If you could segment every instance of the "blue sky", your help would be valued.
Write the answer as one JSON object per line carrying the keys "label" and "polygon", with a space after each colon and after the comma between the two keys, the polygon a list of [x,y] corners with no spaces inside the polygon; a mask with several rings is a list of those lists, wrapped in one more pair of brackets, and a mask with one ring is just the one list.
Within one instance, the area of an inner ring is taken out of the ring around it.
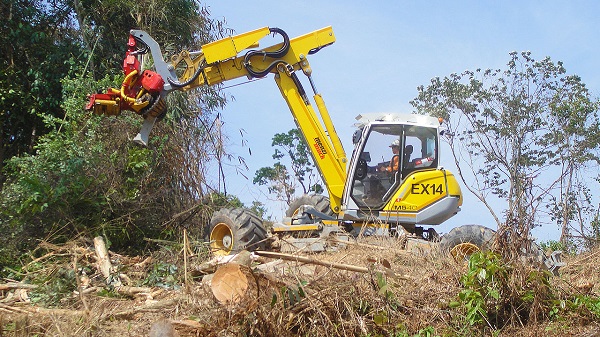
{"label": "blue sky", "polygon": [[[282,28],[293,38],[326,26],[332,26],[337,39],[335,43],[309,58],[313,71],[313,78],[324,99],[348,155],[352,150],[350,138],[355,115],[367,112],[412,112],[409,101],[416,97],[418,85],[427,85],[431,79],[478,68],[504,68],[511,51],[531,51],[535,60],[550,56],[555,61],[563,61],[568,73],[580,75],[594,96],[600,93],[600,59],[598,51],[600,2],[590,1],[357,1],[348,0],[296,1],[247,1],[219,0],[204,2],[215,19],[225,19],[228,27],[240,33],[266,26]],[[251,182],[254,172],[261,167],[273,165],[271,139],[275,133],[286,132],[294,127],[292,117],[271,76],[255,82],[231,87],[226,83],[225,93],[235,98],[222,112],[230,152],[245,158],[248,168],[244,173],[248,179],[239,174],[233,163],[226,168],[228,193],[235,194],[248,206],[254,199],[266,203],[275,220],[281,217],[285,207],[269,201],[267,195]],[[465,192],[465,204],[459,214],[436,229],[443,233],[460,224],[477,223],[495,228],[493,220],[480,204]],[[545,224],[533,232],[541,240],[558,239],[557,225]],[[441,156],[449,169],[452,159],[447,152]]]}

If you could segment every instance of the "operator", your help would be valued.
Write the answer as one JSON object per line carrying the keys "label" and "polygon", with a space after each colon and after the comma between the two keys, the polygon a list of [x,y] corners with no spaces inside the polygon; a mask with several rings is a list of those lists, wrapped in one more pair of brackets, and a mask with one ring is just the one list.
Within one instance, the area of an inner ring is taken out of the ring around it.
{"label": "operator", "polygon": [[378,167],[378,171],[383,172],[395,172],[398,170],[399,166],[399,161],[400,143],[399,139],[395,139],[389,147],[392,149],[393,156],[389,164],[390,165],[383,165]]}

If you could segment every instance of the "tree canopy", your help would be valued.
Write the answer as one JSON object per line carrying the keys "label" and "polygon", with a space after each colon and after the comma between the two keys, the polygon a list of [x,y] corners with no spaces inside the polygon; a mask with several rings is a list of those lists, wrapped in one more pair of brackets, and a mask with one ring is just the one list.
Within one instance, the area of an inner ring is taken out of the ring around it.
{"label": "tree canopy", "polygon": [[[586,220],[581,217],[583,212],[594,218],[592,200],[585,193],[589,180],[598,179],[600,121],[598,115],[598,100],[592,97],[579,76],[569,75],[561,62],[554,62],[548,57],[537,62],[529,52],[512,52],[506,70],[479,69],[433,79],[429,85],[418,87],[418,97],[411,102],[418,112],[444,118],[448,130],[450,147],[465,187],[484,203],[496,220],[500,229],[513,233],[513,240],[527,240],[531,228],[543,221],[552,221],[563,227],[563,242],[572,231],[590,224],[590,217]],[[491,200],[492,195],[507,202],[502,209],[495,208]],[[585,168],[597,168],[589,172]]]}
{"label": "tree canopy", "polygon": [[[272,146],[276,149],[272,157],[276,162],[270,167],[262,167],[256,171],[253,183],[260,185],[267,185],[269,193],[274,194],[281,200],[285,201],[288,205],[295,199],[298,185],[302,188],[301,193],[306,194],[310,192],[322,193],[324,190],[321,184],[321,180],[314,170],[314,164],[302,135],[298,129],[293,129],[285,133],[278,133],[273,136]],[[292,175],[288,172],[288,167],[291,167]]]}

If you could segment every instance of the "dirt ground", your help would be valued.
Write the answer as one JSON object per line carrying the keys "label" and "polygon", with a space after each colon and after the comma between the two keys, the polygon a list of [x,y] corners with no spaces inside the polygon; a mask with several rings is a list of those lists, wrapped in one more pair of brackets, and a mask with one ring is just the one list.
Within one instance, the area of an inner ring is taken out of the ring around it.
{"label": "dirt ground", "polygon": [[[350,245],[335,252],[302,255],[315,260],[360,268],[365,271],[352,271],[315,264],[256,257],[252,263],[252,293],[237,303],[221,303],[215,297],[208,281],[203,282],[201,268],[206,265],[206,258],[176,254],[177,275],[175,287],[160,284],[140,286],[140,280],[147,279],[159,257],[126,257],[113,254],[110,261],[122,267],[122,287],[107,287],[97,271],[86,275],[79,273],[76,290],[71,292],[56,305],[42,305],[31,300],[34,289],[23,288],[8,279],[0,289],[0,336],[149,336],[152,325],[158,322],[164,329],[151,337],[194,336],[432,336],[457,336],[473,330],[461,330],[457,314],[449,308],[462,288],[460,280],[467,265],[436,253],[422,254],[396,249],[398,242],[392,239],[361,240],[359,245]],[[560,275],[549,279],[557,293],[574,292],[598,296],[600,273],[599,251],[567,258]],[[530,321],[523,325],[511,324],[499,331],[499,336],[600,336],[600,323],[588,316],[567,315],[557,320]],[[69,266],[94,266],[93,251],[71,247],[50,250]],[[182,276],[187,269],[187,278]]]}

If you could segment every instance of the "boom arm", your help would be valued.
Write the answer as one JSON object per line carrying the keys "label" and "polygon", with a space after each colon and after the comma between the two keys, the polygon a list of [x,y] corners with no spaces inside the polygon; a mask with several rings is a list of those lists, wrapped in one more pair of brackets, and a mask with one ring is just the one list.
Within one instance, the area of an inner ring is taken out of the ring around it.
{"label": "boom arm", "polygon": [[[89,104],[86,108],[98,114],[117,115],[123,110],[130,110],[142,115],[145,119],[143,126],[135,141],[145,144],[156,120],[161,118],[166,112],[165,96],[173,90],[188,90],[204,85],[213,85],[243,77],[252,78],[263,77],[272,72],[283,97],[286,101],[296,124],[303,135],[330,195],[330,202],[332,210],[337,213],[340,209],[346,174],[346,156],[322,97],[316,89],[311,76],[312,72],[307,56],[336,41],[332,29],[328,27],[291,39],[280,29],[266,27],[203,45],[200,52],[183,51],[178,55],[172,57],[170,63],[165,62],[159,44],[144,31],[133,29],[130,33],[129,46],[123,66],[126,77],[120,90],[110,88],[107,93],[91,95]],[[259,50],[251,50],[240,56],[242,51],[257,45],[258,41],[271,33],[283,35],[284,42]],[[313,96],[319,115],[315,112],[297,74],[300,69],[307,76],[313,91]],[[148,70],[141,71],[137,56],[149,50],[152,56],[156,72]],[[183,70],[179,78],[176,69]],[[138,43],[142,45],[143,49],[136,49]]]}

